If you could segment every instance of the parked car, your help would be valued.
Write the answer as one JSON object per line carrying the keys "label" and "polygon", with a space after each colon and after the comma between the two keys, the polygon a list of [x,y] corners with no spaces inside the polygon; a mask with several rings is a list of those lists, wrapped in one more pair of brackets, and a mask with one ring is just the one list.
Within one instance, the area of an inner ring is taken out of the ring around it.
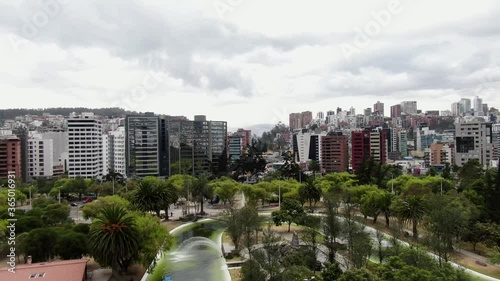
{"label": "parked car", "polygon": [[91,198],[88,198],[82,201],[84,203],[88,203],[93,201],[95,199]]}
{"label": "parked car", "polygon": [[74,207],[77,206],[78,206],[77,203],[72,202],[72,203],[69,204]]}

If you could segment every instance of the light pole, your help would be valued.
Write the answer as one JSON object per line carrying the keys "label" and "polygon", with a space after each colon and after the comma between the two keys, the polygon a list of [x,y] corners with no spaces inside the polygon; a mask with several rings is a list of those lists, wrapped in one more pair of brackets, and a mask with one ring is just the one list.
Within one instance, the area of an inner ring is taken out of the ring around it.
{"label": "light pole", "polygon": [[61,186],[59,186],[59,192],[58,196],[59,200],[59,205],[61,202]]}
{"label": "light pole", "polygon": [[391,174],[391,191],[394,196],[394,184],[393,180],[394,178],[394,174]]}
{"label": "light pole", "polygon": [[442,196],[443,193],[443,178],[441,177],[440,192]]}
{"label": "light pole", "polygon": [[31,187],[32,187],[30,184],[29,189],[29,202],[30,210],[32,207],[32,200]]}
{"label": "light pole", "polygon": [[279,199],[278,197],[279,201],[279,209],[281,206],[281,181],[280,179],[279,186]]}

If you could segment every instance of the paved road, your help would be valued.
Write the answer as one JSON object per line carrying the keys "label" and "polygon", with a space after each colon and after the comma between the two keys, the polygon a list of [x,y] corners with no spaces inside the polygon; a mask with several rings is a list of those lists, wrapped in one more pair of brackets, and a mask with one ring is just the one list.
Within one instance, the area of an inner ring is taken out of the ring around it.
{"label": "paved road", "polygon": [[78,206],[71,206],[70,215],[70,216],[75,222],[76,223],[85,223],[90,224],[91,222],[91,220],[86,220],[83,218],[82,211],[80,207],[85,204],[80,203],[82,202],[77,202]]}

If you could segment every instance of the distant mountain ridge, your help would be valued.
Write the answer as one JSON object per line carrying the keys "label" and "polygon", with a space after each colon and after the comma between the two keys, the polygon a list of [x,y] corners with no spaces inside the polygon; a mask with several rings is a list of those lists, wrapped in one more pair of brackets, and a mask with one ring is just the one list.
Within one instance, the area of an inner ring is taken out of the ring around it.
{"label": "distant mountain ridge", "polygon": [[240,127],[230,127],[228,128],[228,132],[233,132],[237,131],[238,128],[243,128],[248,130],[252,130],[252,134],[258,135],[256,136],[261,137],[264,132],[267,132],[271,130],[275,125],[276,124],[268,124],[262,123],[264,124],[256,124],[248,126]]}
{"label": "distant mountain ridge", "polygon": [[49,108],[29,109],[25,108],[5,109],[0,109],[0,119],[4,120],[7,119],[13,119],[18,116],[31,115],[42,115],[43,113],[47,113],[57,115],[69,116],[70,113],[92,112],[98,115],[109,117],[118,116],[122,116],[126,114],[134,114],[138,113],[134,111],[128,111],[124,109],[116,107],[106,108],[97,108],[75,107],[59,107],[57,108]]}

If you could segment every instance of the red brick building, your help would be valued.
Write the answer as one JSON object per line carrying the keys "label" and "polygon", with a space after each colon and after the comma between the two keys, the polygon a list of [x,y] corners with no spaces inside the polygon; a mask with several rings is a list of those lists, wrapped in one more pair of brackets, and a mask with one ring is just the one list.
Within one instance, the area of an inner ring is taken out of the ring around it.
{"label": "red brick building", "polygon": [[362,166],[363,162],[370,157],[370,131],[363,130],[365,131],[351,132],[351,162],[353,173]]}
{"label": "red brick building", "polygon": [[323,173],[342,172],[347,172],[349,164],[348,161],[348,137],[340,134],[336,135],[329,135],[321,137],[321,168]]}
{"label": "red brick building", "polygon": [[19,138],[15,136],[4,136],[0,138],[0,178],[7,178],[9,172],[14,172],[16,179],[20,179],[22,177],[21,154],[21,142]]}
{"label": "red brick building", "polygon": [[353,172],[354,172],[361,167],[364,161],[372,157],[376,161],[378,161],[384,164],[387,162],[388,152],[388,134],[386,130],[374,129],[375,130],[365,129],[365,130],[356,132],[352,132],[351,139],[351,163]]}

